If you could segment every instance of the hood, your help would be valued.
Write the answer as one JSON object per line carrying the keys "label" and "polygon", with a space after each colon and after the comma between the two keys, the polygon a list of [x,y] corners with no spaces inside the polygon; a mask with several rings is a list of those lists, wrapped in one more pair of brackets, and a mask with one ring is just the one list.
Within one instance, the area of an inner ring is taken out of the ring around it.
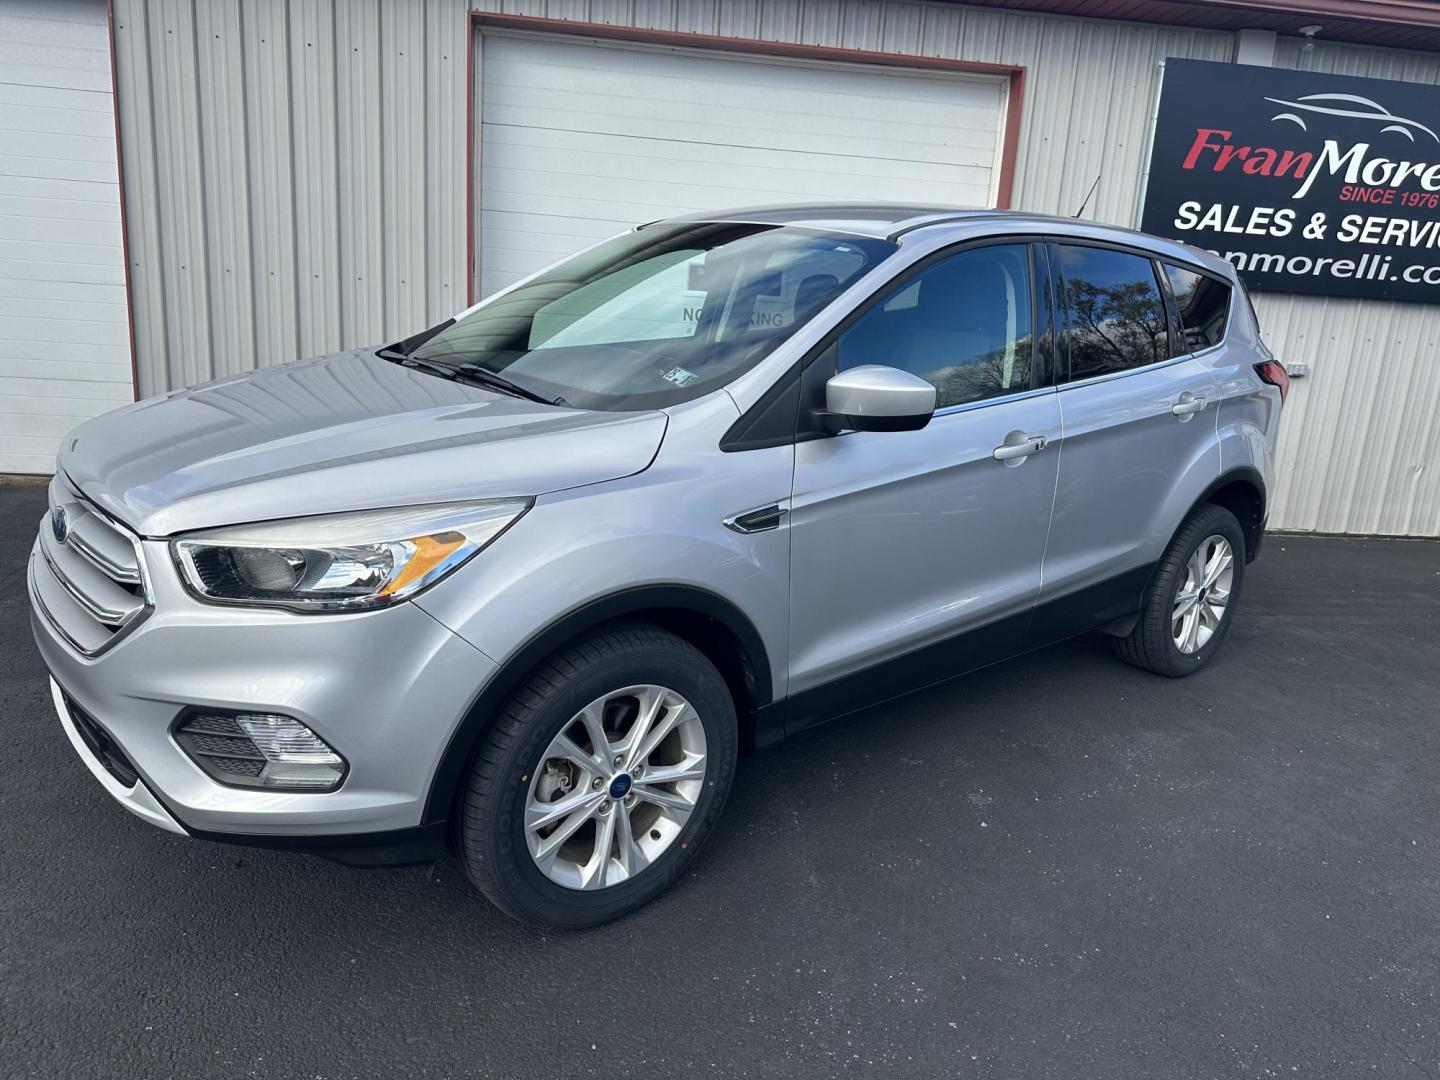
{"label": "hood", "polygon": [[156,536],[252,521],[433,502],[534,495],[618,478],[646,469],[658,450],[668,420],[663,412],[616,413],[562,409],[455,382],[382,360],[364,349],[252,372],[123,407],[85,423],[64,440],[58,465],[91,500],[142,535]]}

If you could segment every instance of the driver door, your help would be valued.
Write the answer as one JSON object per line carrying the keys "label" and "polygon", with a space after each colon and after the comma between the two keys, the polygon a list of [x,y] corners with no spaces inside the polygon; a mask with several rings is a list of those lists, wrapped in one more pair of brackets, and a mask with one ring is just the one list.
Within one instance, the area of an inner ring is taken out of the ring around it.
{"label": "driver door", "polygon": [[853,432],[798,443],[789,520],[792,549],[790,663],[791,704],[786,726],[798,728],[999,659],[1017,650],[1041,586],[1041,569],[1055,492],[1060,415],[1054,388],[1041,388],[1038,355],[1048,352],[1048,305],[1037,305],[1031,244],[1011,241],[969,247],[931,259],[880,296],[814,363],[829,365],[823,375],[865,364],[884,364],[908,370],[937,386],[936,414],[924,430],[905,432]]}

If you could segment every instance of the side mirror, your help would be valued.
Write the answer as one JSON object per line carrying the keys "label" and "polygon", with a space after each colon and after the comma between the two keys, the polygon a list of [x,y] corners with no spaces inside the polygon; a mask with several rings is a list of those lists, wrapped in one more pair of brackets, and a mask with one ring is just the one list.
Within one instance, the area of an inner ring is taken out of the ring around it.
{"label": "side mirror", "polygon": [[890,366],[864,365],[836,374],[826,382],[826,413],[823,419],[828,430],[885,431],[905,431],[923,429],[934,415],[936,390],[932,384],[913,374]]}

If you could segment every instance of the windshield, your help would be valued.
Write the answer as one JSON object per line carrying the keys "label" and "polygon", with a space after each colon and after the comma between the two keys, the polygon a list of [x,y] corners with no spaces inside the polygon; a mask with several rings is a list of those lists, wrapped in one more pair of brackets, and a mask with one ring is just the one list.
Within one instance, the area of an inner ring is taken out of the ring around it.
{"label": "windshield", "polygon": [[615,238],[564,263],[448,325],[409,352],[410,360],[463,372],[498,374],[528,394],[586,409],[631,410],[656,408],[697,397],[724,385],[764,357],[862,275],[897,249],[892,242],[781,226],[728,223],[693,223],[653,226]]}

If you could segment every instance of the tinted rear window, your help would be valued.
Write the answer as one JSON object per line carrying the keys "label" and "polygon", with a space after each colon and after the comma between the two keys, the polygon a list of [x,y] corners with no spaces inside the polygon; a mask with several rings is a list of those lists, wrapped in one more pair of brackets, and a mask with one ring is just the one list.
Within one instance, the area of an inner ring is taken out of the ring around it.
{"label": "tinted rear window", "polygon": [[1069,378],[1073,381],[1154,363],[1166,359],[1168,348],[1167,322],[1155,270],[1149,258],[1111,249],[1061,245],[1058,250],[1065,283],[1065,301],[1070,370]]}
{"label": "tinted rear window", "polygon": [[1196,351],[1217,345],[1223,340],[1228,322],[1231,297],[1231,288],[1220,279],[1166,263],[1164,269],[1179,309],[1185,346],[1190,351]]}

